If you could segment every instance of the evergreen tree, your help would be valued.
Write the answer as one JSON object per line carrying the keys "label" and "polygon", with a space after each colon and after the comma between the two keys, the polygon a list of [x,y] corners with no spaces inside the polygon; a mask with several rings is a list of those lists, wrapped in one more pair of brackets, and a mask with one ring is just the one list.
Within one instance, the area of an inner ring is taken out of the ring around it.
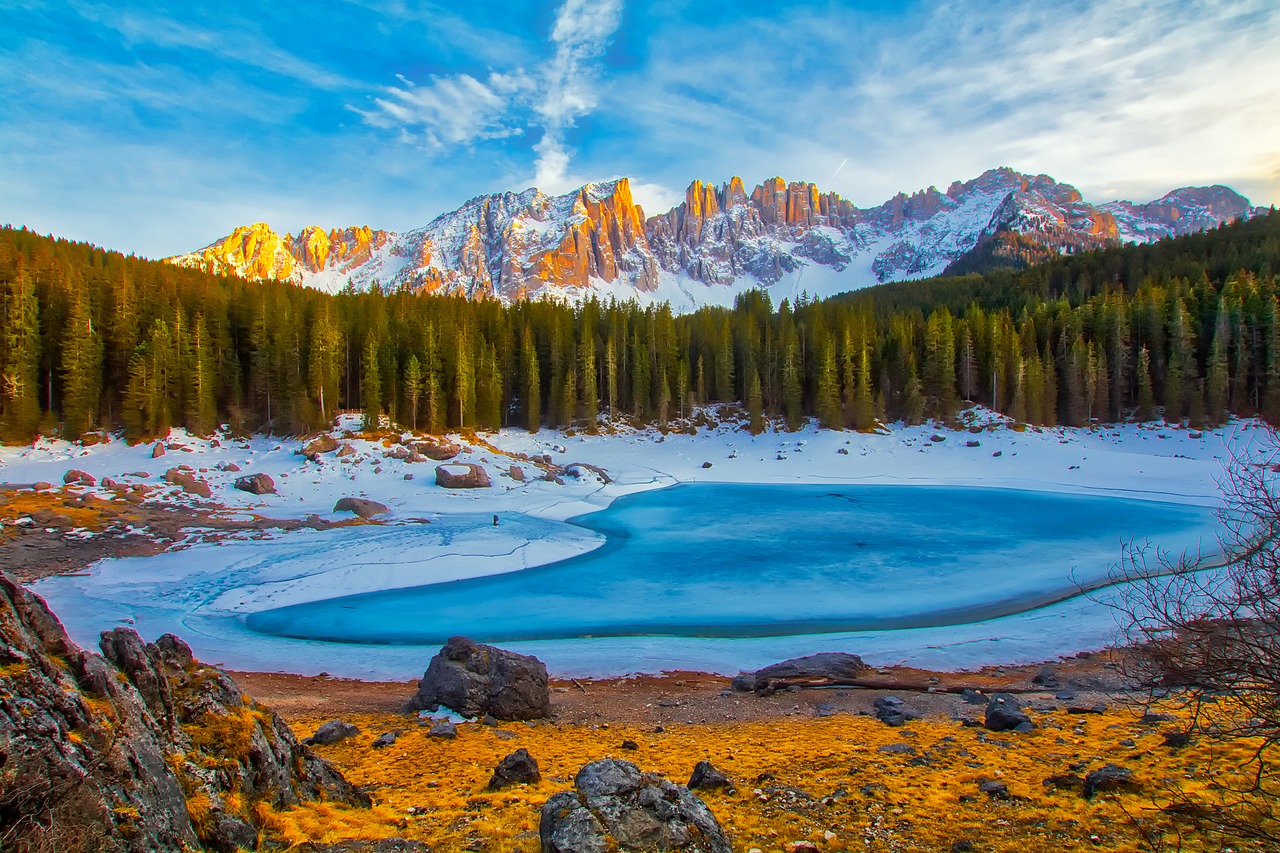
{"label": "evergreen tree", "polygon": [[419,404],[423,389],[423,376],[420,362],[415,354],[410,353],[404,369],[403,387],[410,412],[412,430],[417,431],[417,426]]}
{"label": "evergreen tree", "polygon": [[378,364],[379,344],[376,338],[370,334],[366,339],[362,362],[361,381],[360,385],[364,416],[364,430],[375,431],[379,428],[379,417],[382,407],[381,395],[382,391],[380,370]]}
{"label": "evergreen tree", "polygon": [[71,440],[78,439],[95,425],[100,395],[100,384],[102,365],[102,350],[100,337],[94,327],[89,293],[81,286],[75,289],[65,332],[62,337],[62,366],[64,435]]}
{"label": "evergreen tree", "polygon": [[748,384],[746,398],[749,422],[749,428],[752,433],[757,435],[764,431],[765,425],[762,388],[758,371],[753,369],[748,371]]}
{"label": "evergreen tree", "polygon": [[524,405],[524,420],[527,431],[537,433],[541,427],[541,382],[539,362],[531,328],[526,324],[522,334],[522,368],[523,374],[522,397]]}
{"label": "evergreen tree", "polygon": [[1136,368],[1138,386],[1137,391],[1137,406],[1135,412],[1135,419],[1141,422],[1152,420],[1155,416],[1155,404],[1154,393],[1150,371],[1150,355],[1147,346],[1142,346],[1139,350],[1137,369]]}
{"label": "evergreen tree", "polygon": [[40,345],[39,307],[31,281],[20,265],[5,283],[3,306],[3,354],[3,381],[0,390],[0,422],[5,442],[28,442],[38,433],[40,418],[38,378]]}

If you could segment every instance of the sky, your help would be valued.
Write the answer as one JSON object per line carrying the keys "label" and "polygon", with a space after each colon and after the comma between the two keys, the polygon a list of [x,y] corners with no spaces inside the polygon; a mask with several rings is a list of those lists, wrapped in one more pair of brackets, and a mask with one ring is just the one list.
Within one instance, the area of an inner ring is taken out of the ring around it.
{"label": "sky", "polygon": [[1265,205],[1280,204],[1280,4],[1272,0],[1043,0],[796,2],[785,0],[510,0],[431,3],[394,0],[288,3],[111,0],[0,1],[0,221],[153,258],[199,249],[243,224],[266,220],[279,231],[364,224],[397,232],[414,228],[480,194],[536,187],[559,194],[591,181],[626,176],[649,215],[678,204],[693,178],[719,184],[736,174],[752,185],[774,175],[814,182],[866,208],[893,196],[1005,166],[1074,184],[1090,201],[1153,199],[1178,186],[1222,183]]}

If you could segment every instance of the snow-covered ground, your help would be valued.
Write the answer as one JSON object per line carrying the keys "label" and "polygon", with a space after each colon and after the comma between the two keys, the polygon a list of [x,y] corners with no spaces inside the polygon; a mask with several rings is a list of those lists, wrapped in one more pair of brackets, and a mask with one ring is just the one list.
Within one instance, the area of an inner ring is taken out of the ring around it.
{"label": "snow-covered ground", "polygon": [[[289,604],[518,570],[582,553],[601,544],[599,535],[563,520],[609,505],[617,496],[683,482],[939,484],[1104,495],[1214,507],[1225,465],[1237,454],[1269,445],[1270,432],[1251,421],[1203,433],[1165,427],[1127,425],[1095,429],[1012,430],[989,412],[969,412],[973,430],[896,426],[885,435],[804,429],[753,436],[733,423],[701,428],[696,435],[631,430],[596,436],[510,430],[468,444],[456,461],[483,464],[493,481],[491,489],[449,490],[435,485],[434,465],[389,458],[384,443],[347,437],[355,452],[341,459],[327,453],[318,464],[296,454],[301,441],[268,437],[203,439],[175,432],[165,455],[152,459],[152,445],[129,446],[118,440],[86,448],[45,439],[33,447],[0,449],[0,482],[60,482],[70,468],[123,483],[159,486],[147,499],[181,505],[193,499],[159,479],[166,469],[185,464],[212,487],[214,499],[229,508],[276,518],[350,518],[332,509],[343,496],[368,497],[391,508],[378,525],[245,536],[208,544],[199,530],[191,530],[191,546],[154,557],[100,561],[86,576],[49,577],[36,585],[79,642],[94,646],[98,632],[119,623],[133,624],[147,639],[169,630],[184,636],[202,658],[240,668],[379,678],[406,678],[420,673],[435,648],[321,643],[260,635],[243,627],[242,614]],[[607,675],[680,668],[733,672],[799,654],[836,649],[857,652],[876,664],[906,663],[943,669],[1040,660],[1107,645],[1116,630],[1110,610],[1084,598],[997,620],[942,628],[749,639],[647,637],[511,643],[511,648],[543,657],[554,674]],[[557,465],[579,462],[601,466],[615,482],[607,485],[585,468],[560,484],[540,479],[541,470],[503,454],[549,455]],[[257,497],[233,488],[236,477],[259,472],[273,476],[279,493]],[[528,475],[522,483],[507,472],[514,463]]]}

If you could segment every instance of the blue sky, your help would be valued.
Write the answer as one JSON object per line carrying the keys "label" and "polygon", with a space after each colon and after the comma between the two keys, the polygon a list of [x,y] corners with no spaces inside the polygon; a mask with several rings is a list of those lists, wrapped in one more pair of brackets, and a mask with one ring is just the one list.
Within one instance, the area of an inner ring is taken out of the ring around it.
{"label": "blue sky", "polygon": [[668,209],[694,177],[719,183],[736,173],[751,185],[773,175],[814,181],[863,205],[1006,165],[1076,184],[1090,200],[1148,200],[1180,185],[1227,183],[1262,204],[1280,204],[1280,5],[1272,0],[1107,0],[1064,3],[960,0],[945,2],[765,2],[576,0],[414,3],[409,0],[283,3],[0,1],[0,220],[153,257],[196,249],[242,224],[264,219],[283,232],[311,224],[411,229],[479,194],[533,186],[560,193],[592,180],[628,175],[649,214]]}

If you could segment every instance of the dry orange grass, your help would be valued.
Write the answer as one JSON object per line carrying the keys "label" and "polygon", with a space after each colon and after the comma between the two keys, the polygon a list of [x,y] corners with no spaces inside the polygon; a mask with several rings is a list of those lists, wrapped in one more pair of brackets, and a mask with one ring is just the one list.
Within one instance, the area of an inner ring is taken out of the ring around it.
{"label": "dry orange grass", "polygon": [[[829,718],[672,727],[662,733],[625,726],[599,727],[512,723],[499,730],[471,724],[459,726],[457,740],[430,739],[414,718],[389,715],[349,717],[363,732],[358,738],[316,750],[337,764],[353,783],[369,788],[377,805],[371,812],[319,803],[268,815],[269,830],[288,842],[398,836],[424,840],[436,851],[538,851],[538,809],[552,793],[569,788],[576,770],[589,761],[610,756],[623,758],[684,784],[697,761],[706,758],[736,781],[737,791],[701,793],[740,851],[785,851],[789,842],[808,840],[824,851],[949,851],[956,842],[969,842],[973,851],[1059,852],[1077,850],[1220,850],[1219,844],[1191,836],[1177,840],[1173,823],[1159,809],[1176,789],[1203,795],[1220,782],[1212,766],[1229,766],[1231,756],[1197,743],[1176,751],[1164,745],[1162,733],[1178,724],[1142,724],[1134,712],[1118,710],[1102,715],[1036,714],[1037,730],[1030,735],[998,734],[939,718],[892,730],[872,718],[842,715]],[[1084,799],[1080,790],[1046,786],[1048,777],[1083,774],[1109,761],[1131,768],[1138,790]],[[543,782],[494,792],[485,789],[493,768],[502,757],[520,747],[526,747],[540,764]],[[1012,799],[992,799],[977,789],[982,778],[1005,782]],[[405,730],[394,746],[372,750],[372,738],[394,728]],[[297,731],[309,734],[323,719],[293,719]],[[879,747],[908,744],[916,754],[886,754]],[[640,745],[635,751],[620,748],[627,738]]]}

